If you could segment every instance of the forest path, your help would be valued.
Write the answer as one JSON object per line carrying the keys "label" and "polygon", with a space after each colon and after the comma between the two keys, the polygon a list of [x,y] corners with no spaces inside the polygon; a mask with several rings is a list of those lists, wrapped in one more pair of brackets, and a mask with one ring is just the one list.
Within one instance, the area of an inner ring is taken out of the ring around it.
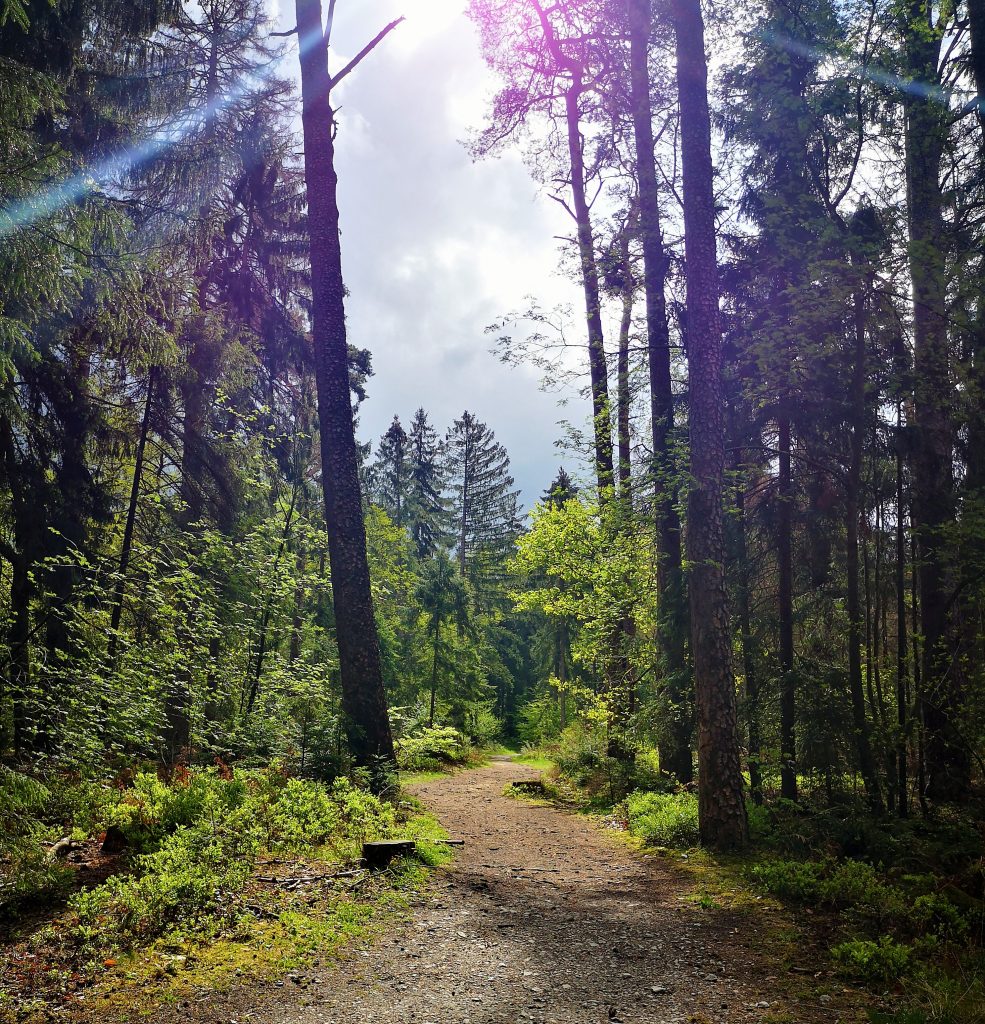
{"label": "forest path", "polygon": [[323,981],[317,1004],[288,1013],[284,1007],[266,1019],[275,1024],[603,1024],[610,1022],[757,1022],[768,1015],[775,1021],[836,1021],[842,1016],[834,1007],[812,1000],[793,1003],[778,994],[780,966],[763,961],[768,952],[761,930],[773,925],[757,906],[743,912],[701,908],[690,898],[692,886],[657,857],[643,857],[615,841],[582,817],[502,795],[508,783],[537,777],[531,769],[500,758],[484,768],[417,785],[412,790],[465,845],[415,906],[408,922],[362,949],[351,949]]}

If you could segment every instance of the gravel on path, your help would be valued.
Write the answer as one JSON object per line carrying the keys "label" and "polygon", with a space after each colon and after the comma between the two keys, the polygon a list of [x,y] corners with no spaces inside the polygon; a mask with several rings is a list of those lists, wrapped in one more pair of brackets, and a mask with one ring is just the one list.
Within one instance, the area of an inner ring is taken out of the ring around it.
{"label": "gravel on path", "polygon": [[841,1015],[833,1005],[788,1002],[778,990],[780,967],[765,962],[762,936],[755,934],[756,915],[696,906],[686,879],[656,856],[645,857],[614,841],[583,817],[503,795],[508,783],[533,778],[532,769],[499,758],[486,767],[422,784],[412,790],[464,846],[413,908],[409,922],[360,949],[351,950],[323,976],[313,1003],[305,1007],[270,1006],[262,1015],[266,1024],[605,1024],[656,1022],[663,1024],[781,1021],[791,1024],[815,1020],[835,1024]]}

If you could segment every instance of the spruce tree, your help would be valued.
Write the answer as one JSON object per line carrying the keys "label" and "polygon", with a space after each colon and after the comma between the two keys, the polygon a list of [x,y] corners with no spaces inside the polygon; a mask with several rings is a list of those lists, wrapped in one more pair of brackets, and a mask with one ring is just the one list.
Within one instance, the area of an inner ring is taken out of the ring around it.
{"label": "spruce tree", "polygon": [[381,439],[373,471],[376,495],[380,505],[399,528],[408,525],[408,504],[411,467],[409,456],[409,437],[400,422],[399,417],[395,415],[391,424]]}
{"label": "spruce tree", "polygon": [[443,494],[445,479],[442,445],[423,408],[418,408],[414,416],[408,436],[409,473],[406,522],[418,557],[422,559],[433,557],[446,542],[449,516]]}
{"label": "spruce tree", "polygon": [[518,491],[513,489],[514,480],[509,472],[510,462],[508,454],[488,426],[466,410],[448,432],[446,440],[446,467],[452,495],[451,503],[456,533],[456,555],[461,575],[471,580],[481,596],[488,597],[502,571],[518,530]]}

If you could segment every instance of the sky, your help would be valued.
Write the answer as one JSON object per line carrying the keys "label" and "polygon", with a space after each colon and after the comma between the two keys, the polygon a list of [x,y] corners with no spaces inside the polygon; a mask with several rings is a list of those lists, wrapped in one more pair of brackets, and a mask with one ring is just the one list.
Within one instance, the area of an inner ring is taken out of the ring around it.
{"label": "sky", "polygon": [[[488,424],[510,454],[513,474],[527,508],[546,490],[561,463],[573,472],[572,457],[555,449],[561,418],[579,422],[589,412],[579,404],[559,410],[556,394],[541,392],[537,370],[505,366],[490,350],[486,327],[506,314],[525,308],[532,294],[546,307],[579,301],[580,290],[558,274],[558,236],[571,231],[566,213],[538,191],[517,153],[474,163],[461,140],[481,124],[495,84],[482,61],[474,28],[464,14],[465,0],[339,0],[333,43],[333,68],[337,69],[392,19],[404,13],[407,19],[339,88],[340,130],[337,145],[344,275],[350,294],[347,305],[349,342],[372,351],[375,374],[360,413],[360,440],[378,440],[396,413],[407,427],[416,407],[423,406],[441,433],[467,408]],[[280,0],[280,24],[293,27],[293,0]]]}

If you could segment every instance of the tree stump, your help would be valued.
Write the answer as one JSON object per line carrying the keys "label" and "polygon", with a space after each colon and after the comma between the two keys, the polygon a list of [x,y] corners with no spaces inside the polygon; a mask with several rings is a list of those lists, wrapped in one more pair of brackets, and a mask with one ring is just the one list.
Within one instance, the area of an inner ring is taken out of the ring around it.
{"label": "tree stump", "polygon": [[362,852],[365,866],[371,870],[383,870],[397,857],[412,854],[416,848],[416,843],[411,840],[389,840],[389,841],[364,842]]}

